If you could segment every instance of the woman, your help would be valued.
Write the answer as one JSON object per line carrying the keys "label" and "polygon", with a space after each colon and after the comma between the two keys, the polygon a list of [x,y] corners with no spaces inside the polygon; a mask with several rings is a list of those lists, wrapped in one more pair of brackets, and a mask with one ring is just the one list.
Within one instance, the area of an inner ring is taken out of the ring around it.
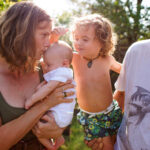
{"label": "woman", "polygon": [[[6,150],[10,149],[14,150],[19,149],[35,150],[42,149],[42,147],[35,137],[31,131],[32,130],[36,136],[48,138],[58,137],[62,132],[62,131],[56,124],[53,118],[49,118],[45,113],[48,109],[60,103],[65,102],[71,102],[71,99],[65,100],[64,97],[63,90],[74,87],[69,81],[64,85],[62,85],[55,89],[49,96],[42,100],[27,111],[24,107],[25,100],[29,98],[36,90],[40,90],[40,88],[45,82],[39,83],[42,81],[42,77],[40,80],[40,74],[41,70],[37,69],[37,62],[41,57],[42,53],[46,50],[49,45],[49,39],[51,31],[52,25],[50,16],[46,14],[43,10],[36,6],[32,3],[26,2],[19,2],[14,5],[8,9],[4,15],[0,19],[0,150]],[[68,96],[75,94],[71,92],[66,95]],[[41,117],[46,123],[39,121]]]}

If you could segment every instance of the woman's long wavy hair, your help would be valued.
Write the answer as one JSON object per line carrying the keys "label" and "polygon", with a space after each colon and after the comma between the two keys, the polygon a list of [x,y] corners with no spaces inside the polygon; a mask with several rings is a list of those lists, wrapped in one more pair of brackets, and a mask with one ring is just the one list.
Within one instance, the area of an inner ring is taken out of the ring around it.
{"label": "woman's long wavy hair", "polygon": [[23,70],[25,72],[33,71],[36,62],[35,57],[36,49],[35,44],[35,40],[34,35],[35,37],[35,31],[37,27],[40,22],[45,21],[51,22],[51,19],[49,15],[43,10],[34,4],[30,2],[18,2],[12,6],[1,16],[0,21],[0,55],[10,64],[10,68],[12,71],[17,69],[19,72],[19,70]]}

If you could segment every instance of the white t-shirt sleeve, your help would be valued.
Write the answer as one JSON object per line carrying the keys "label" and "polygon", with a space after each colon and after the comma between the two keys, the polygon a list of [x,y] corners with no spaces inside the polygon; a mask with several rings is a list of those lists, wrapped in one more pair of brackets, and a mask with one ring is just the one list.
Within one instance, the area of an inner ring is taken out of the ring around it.
{"label": "white t-shirt sleeve", "polygon": [[118,78],[115,84],[115,86],[116,90],[121,91],[125,91],[126,81],[126,67],[129,66],[129,62],[130,58],[129,60],[130,54],[130,50],[128,50],[123,61],[122,67]]}

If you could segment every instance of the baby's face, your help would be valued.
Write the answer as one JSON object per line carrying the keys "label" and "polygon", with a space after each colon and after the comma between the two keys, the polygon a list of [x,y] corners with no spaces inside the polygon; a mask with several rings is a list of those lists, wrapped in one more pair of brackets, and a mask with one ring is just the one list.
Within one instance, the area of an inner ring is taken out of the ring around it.
{"label": "baby's face", "polygon": [[76,27],[75,31],[74,29],[73,38],[73,45],[75,49],[80,55],[85,57],[90,58],[96,57],[100,50],[102,46],[100,42],[97,39],[95,35],[95,30],[93,26],[79,26],[81,27]]}
{"label": "baby's face", "polygon": [[61,59],[59,55],[56,53],[58,52],[52,51],[47,50],[46,54],[45,52],[44,55],[44,63],[45,71],[48,72],[52,70],[56,69],[63,66],[63,59]]}

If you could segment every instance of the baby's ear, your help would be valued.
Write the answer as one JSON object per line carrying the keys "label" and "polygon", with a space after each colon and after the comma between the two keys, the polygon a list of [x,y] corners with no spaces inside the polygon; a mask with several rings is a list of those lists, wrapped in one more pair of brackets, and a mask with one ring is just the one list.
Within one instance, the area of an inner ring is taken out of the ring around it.
{"label": "baby's ear", "polygon": [[63,67],[69,67],[70,65],[69,60],[68,59],[64,59],[63,63]]}

